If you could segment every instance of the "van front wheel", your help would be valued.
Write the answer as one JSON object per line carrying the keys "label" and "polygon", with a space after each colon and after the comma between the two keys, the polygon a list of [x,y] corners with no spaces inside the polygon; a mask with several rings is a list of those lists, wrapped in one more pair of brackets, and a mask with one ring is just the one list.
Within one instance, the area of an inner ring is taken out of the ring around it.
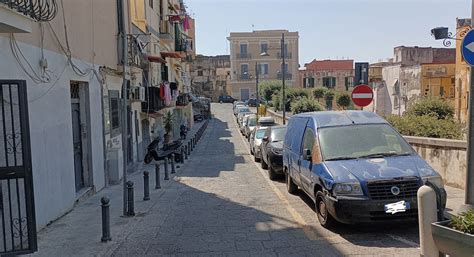
{"label": "van front wheel", "polygon": [[317,216],[318,219],[321,225],[326,228],[331,228],[334,224],[334,219],[328,211],[326,201],[324,194],[320,191],[319,191],[316,196],[316,201],[315,205]]}
{"label": "van front wheel", "polygon": [[286,184],[288,193],[293,194],[295,194],[297,192],[298,188],[296,184],[293,181],[289,173],[287,172],[285,173],[286,177]]}

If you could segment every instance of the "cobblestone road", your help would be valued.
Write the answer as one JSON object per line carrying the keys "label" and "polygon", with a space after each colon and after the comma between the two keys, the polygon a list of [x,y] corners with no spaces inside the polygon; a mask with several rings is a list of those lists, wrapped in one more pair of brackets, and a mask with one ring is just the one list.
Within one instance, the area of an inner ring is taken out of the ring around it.
{"label": "cobblestone road", "polygon": [[147,255],[199,256],[340,256],[353,255],[376,256],[418,256],[417,229],[415,223],[404,227],[351,227],[341,226],[332,232],[319,226],[310,200],[301,194],[294,196],[287,194],[283,182],[270,182],[263,170],[253,162],[245,142],[238,131],[231,110],[231,105],[219,104],[212,107],[215,117],[210,123],[203,139],[198,146],[192,159],[187,168],[183,170],[162,196],[154,208],[143,217],[123,243],[112,254],[116,256]]}

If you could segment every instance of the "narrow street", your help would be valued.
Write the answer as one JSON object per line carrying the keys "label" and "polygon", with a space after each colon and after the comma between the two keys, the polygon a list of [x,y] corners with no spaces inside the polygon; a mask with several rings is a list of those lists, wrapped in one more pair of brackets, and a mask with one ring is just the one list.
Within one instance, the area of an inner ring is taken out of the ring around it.
{"label": "narrow street", "polygon": [[247,144],[237,129],[230,104],[214,104],[212,107],[215,118],[211,121],[202,139],[190,161],[166,190],[157,203],[140,220],[123,242],[111,254],[115,256],[158,255],[197,256],[341,256],[352,255],[375,256],[392,256],[396,255],[415,256],[419,255],[416,224],[385,226],[355,227],[339,226],[334,232],[321,227],[318,222],[311,201],[302,194],[295,196],[286,193],[284,182],[271,182],[264,171],[254,161],[248,150]]}

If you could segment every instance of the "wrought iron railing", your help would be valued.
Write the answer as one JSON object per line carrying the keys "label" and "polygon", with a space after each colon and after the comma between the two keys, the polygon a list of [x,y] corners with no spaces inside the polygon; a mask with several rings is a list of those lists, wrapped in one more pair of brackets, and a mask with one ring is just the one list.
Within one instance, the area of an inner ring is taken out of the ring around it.
{"label": "wrought iron railing", "polygon": [[58,10],[58,6],[56,0],[0,0],[0,3],[4,4],[10,8],[16,11],[32,18],[37,21],[43,22],[50,21],[55,18]]}

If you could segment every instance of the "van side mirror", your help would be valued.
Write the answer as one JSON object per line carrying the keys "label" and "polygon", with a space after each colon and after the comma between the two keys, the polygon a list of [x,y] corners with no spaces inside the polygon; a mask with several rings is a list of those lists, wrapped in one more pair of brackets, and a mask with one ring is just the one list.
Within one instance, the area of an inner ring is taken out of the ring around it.
{"label": "van side mirror", "polygon": [[268,136],[264,136],[262,139],[263,142],[268,142],[269,139]]}
{"label": "van side mirror", "polygon": [[312,157],[311,154],[311,150],[309,149],[304,149],[303,152],[303,159],[309,161],[311,161]]}

